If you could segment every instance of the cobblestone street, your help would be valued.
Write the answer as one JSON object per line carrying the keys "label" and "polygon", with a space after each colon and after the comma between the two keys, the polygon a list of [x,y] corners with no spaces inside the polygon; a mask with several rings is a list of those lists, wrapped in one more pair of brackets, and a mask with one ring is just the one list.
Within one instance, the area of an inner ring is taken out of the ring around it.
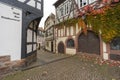
{"label": "cobblestone street", "polygon": [[36,62],[29,67],[21,71],[19,71],[13,74],[8,75],[8,76],[1,80],[120,80],[120,68],[118,67],[110,67],[106,65],[102,65],[95,64],[91,61],[85,61],[80,58],[79,55],[73,55],[75,56],[70,55],[60,54],[54,54],[43,51],[38,51],[38,58],[37,62]]}

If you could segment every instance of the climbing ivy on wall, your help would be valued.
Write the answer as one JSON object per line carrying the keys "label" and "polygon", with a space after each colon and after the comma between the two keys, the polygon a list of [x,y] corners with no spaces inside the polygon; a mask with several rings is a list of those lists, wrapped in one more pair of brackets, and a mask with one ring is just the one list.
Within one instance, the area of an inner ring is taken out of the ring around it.
{"label": "climbing ivy on wall", "polygon": [[76,18],[68,19],[56,25],[58,27],[64,26],[68,27],[72,26],[76,26],[76,23],[78,23],[78,27],[79,25],[82,29],[85,35],[86,34],[87,36],[87,27],[84,20],[80,17],[78,17]]}
{"label": "climbing ivy on wall", "polygon": [[59,23],[59,24],[56,25],[58,26],[67,26],[65,27],[72,26],[76,26],[74,25],[78,22],[78,18],[71,18],[73,19],[68,19],[64,21]]}
{"label": "climbing ivy on wall", "polygon": [[69,19],[62,22],[56,25],[59,26],[67,26],[65,27],[70,26],[75,26],[75,25],[77,22],[79,26],[81,26],[84,32],[88,30],[86,30],[86,25],[84,21],[88,22],[87,23],[87,25],[92,26],[92,30],[97,34],[99,34],[101,31],[101,35],[103,40],[104,41],[108,43],[111,42],[112,39],[116,37],[120,37],[120,3],[117,4],[113,7],[108,6],[103,8],[104,12],[103,10],[102,13],[99,14],[95,13],[95,10],[93,14],[92,12],[88,14],[87,15],[87,16],[85,20],[83,21],[81,17]]}
{"label": "climbing ivy on wall", "polygon": [[94,31],[99,34],[99,33],[101,29],[101,34],[103,41],[107,42],[111,42],[112,39],[116,37],[120,36],[120,3],[115,6],[111,8],[112,7],[106,8],[108,9],[103,12],[105,13],[95,15],[91,14],[88,15],[86,19],[89,26],[90,25],[91,25],[93,30]]}

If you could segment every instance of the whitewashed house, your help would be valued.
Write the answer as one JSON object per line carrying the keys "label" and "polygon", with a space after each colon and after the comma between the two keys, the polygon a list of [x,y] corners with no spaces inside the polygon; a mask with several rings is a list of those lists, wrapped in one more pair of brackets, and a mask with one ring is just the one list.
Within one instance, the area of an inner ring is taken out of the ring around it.
{"label": "whitewashed house", "polygon": [[37,49],[36,47],[37,43],[37,29],[40,21],[43,15],[43,0],[0,0],[0,27],[1,25],[0,34],[0,57],[10,56],[9,57],[10,61],[19,61],[23,60],[27,63],[28,63],[36,59]]}

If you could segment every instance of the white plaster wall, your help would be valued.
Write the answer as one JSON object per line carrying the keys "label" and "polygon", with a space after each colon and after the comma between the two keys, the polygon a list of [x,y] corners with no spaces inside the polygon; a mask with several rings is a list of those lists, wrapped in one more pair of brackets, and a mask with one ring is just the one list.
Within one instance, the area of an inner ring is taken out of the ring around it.
{"label": "white plaster wall", "polygon": [[36,32],[34,32],[34,42],[37,42],[37,39]]}
{"label": "white plaster wall", "polygon": [[49,51],[51,51],[51,41],[47,41],[49,45],[48,47],[46,44],[45,48]]}
{"label": "white plaster wall", "polygon": [[89,0],[89,3],[93,3],[94,1],[98,1],[96,0]]}
{"label": "white plaster wall", "polygon": [[107,52],[106,45],[105,41],[104,43],[103,41],[103,52]]}
{"label": "white plaster wall", "polygon": [[58,30],[58,36],[60,36],[60,30]]}
{"label": "white plaster wall", "polygon": [[34,51],[37,50],[37,45],[35,44],[34,43],[33,48]]}
{"label": "white plaster wall", "polygon": [[[58,45],[61,41],[66,45],[65,41],[69,38],[67,37],[61,37],[57,39],[56,44],[56,51],[58,54]],[[72,55],[76,54],[76,49],[74,48],[75,49],[67,48],[66,49],[66,54],[71,54]],[[72,36],[73,39],[75,39],[75,36]]]}
{"label": "white plaster wall", "polygon": [[67,27],[67,35],[68,37],[70,33],[69,32],[69,27]]}
{"label": "white plaster wall", "polygon": [[28,29],[27,32],[27,42],[32,42],[32,30]]}
{"label": "white plaster wall", "polygon": [[37,3],[37,9],[41,10],[41,8],[42,8],[40,3]]}
{"label": "white plaster wall", "polygon": [[61,28],[61,36],[63,36],[64,32],[63,28],[62,30]]}
{"label": "white plaster wall", "polygon": [[104,41],[103,43],[103,59],[108,60],[108,56],[106,43]]}
{"label": "white plaster wall", "polygon": [[33,52],[32,51],[32,45],[27,45],[27,53]]}
{"label": "white plaster wall", "polygon": [[74,48],[75,49],[70,48],[66,48],[66,54],[71,54],[72,55],[76,54],[76,49]]}
{"label": "white plaster wall", "polygon": [[[2,3],[0,3],[0,12],[1,10],[0,15],[0,56],[10,55],[11,57],[11,61],[16,60],[20,60],[21,58],[21,40],[22,24],[22,11],[19,9],[12,6],[7,5]],[[17,13],[19,15],[17,15],[13,13]],[[19,18],[14,17],[16,16]]]}
{"label": "white plaster wall", "polygon": [[73,35],[74,31],[73,26],[70,27],[71,35]]}
{"label": "white plaster wall", "polygon": [[36,1],[32,0],[27,3],[27,4],[33,7],[35,7],[35,2]]}

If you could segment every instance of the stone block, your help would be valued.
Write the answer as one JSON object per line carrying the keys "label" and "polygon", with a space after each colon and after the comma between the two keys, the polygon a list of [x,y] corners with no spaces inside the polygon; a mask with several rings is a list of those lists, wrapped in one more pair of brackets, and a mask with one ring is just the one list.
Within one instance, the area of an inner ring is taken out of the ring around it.
{"label": "stone block", "polygon": [[10,61],[10,56],[6,55],[8,56],[0,56],[0,62],[5,62]]}

